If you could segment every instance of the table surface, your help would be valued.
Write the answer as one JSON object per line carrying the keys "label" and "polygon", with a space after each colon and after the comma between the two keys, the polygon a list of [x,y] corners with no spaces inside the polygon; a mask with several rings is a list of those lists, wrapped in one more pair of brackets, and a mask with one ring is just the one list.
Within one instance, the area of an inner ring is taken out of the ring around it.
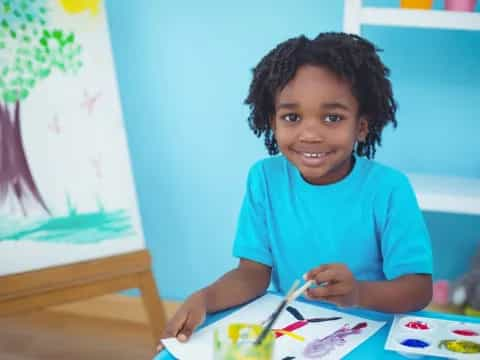
{"label": "table surface", "polygon": [[[396,352],[383,349],[384,348],[393,319],[393,315],[371,311],[363,309],[339,309],[329,304],[321,303],[321,306],[341,311],[358,316],[373,320],[384,321],[388,323],[384,326],[371,337],[357,347],[343,358],[347,360],[383,359],[388,360],[404,360],[408,358]],[[480,323],[480,318],[426,311],[413,312],[408,314],[433,318],[460,321],[466,321],[476,323]],[[228,315],[240,307],[209,315],[203,326],[206,326],[215,322]],[[153,360],[173,360],[175,359],[166,349],[155,356]],[[437,360],[442,358],[437,357],[423,356],[419,359],[426,360]],[[297,300],[318,306],[319,303],[303,300]],[[183,360],[190,360],[188,359],[180,359]]]}

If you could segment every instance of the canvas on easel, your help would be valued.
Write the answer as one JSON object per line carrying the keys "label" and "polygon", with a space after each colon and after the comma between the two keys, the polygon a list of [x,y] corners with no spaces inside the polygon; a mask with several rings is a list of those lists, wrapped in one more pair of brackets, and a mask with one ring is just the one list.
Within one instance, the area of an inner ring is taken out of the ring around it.
{"label": "canvas on easel", "polygon": [[[9,309],[18,311],[37,307],[134,287],[141,288],[145,302],[150,304],[149,314],[156,314],[157,336],[164,321],[163,309],[150,292],[149,287],[156,288],[151,275],[150,258],[145,246],[138,209],[113,62],[105,8],[100,0],[5,0],[1,2],[0,21],[0,308],[6,309],[6,300],[11,306],[14,296],[24,299]],[[37,297],[43,292],[43,296],[70,288],[70,295],[55,296],[47,301]]]}

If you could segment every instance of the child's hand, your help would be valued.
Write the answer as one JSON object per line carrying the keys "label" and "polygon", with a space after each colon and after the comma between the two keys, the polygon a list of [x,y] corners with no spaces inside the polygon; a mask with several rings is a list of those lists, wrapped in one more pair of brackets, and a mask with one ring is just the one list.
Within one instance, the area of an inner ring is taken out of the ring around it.
{"label": "child's hand", "polygon": [[317,267],[304,274],[305,280],[314,280],[317,285],[319,286],[307,289],[305,293],[306,297],[313,300],[321,300],[331,302],[343,307],[354,306],[358,305],[359,295],[359,283],[345,264],[328,264]]}
{"label": "child's hand", "polygon": [[[175,337],[181,342],[186,342],[197,327],[202,324],[206,316],[206,300],[204,294],[201,292],[197,292],[188,298],[175,314],[168,322],[164,331],[162,338]],[[157,351],[161,351],[165,346],[160,342],[157,347]]]}

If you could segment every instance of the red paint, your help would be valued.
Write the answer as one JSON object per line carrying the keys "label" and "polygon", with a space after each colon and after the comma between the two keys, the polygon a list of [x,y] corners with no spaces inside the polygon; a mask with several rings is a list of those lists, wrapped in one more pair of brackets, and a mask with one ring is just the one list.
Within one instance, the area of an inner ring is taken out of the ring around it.
{"label": "red paint", "polygon": [[[281,330],[291,332],[304,326],[308,323],[308,320],[301,320],[296,322],[295,322],[281,329],[278,330]],[[284,334],[279,332],[275,332],[276,339],[277,338],[282,336],[286,334]]]}
{"label": "red paint", "polygon": [[419,321],[411,321],[404,325],[407,327],[412,329],[425,330],[429,329],[428,323],[427,325],[426,323]]}
{"label": "red paint", "polygon": [[453,331],[453,333],[460,335],[467,336],[476,336],[480,335],[476,332],[471,330],[465,329],[458,329]]}
{"label": "red paint", "polygon": [[363,323],[358,323],[357,325],[352,328],[352,330],[359,330],[367,327],[367,323],[365,322],[361,322]]}

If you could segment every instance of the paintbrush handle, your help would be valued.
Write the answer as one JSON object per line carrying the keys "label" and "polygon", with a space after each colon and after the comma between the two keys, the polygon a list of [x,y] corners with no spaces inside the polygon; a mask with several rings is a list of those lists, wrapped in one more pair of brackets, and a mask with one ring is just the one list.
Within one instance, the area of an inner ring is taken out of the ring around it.
{"label": "paintbrush handle", "polygon": [[311,280],[309,281],[300,288],[295,291],[296,288],[300,282],[296,279],[287,294],[285,298],[271,316],[267,324],[264,328],[254,343],[254,345],[259,345],[264,339],[272,329],[273,325],[285,307],[293,300],[306,290],[314,282]]}
{"label": "paintbrush handle", "polygon": [[254,343],[254,345],[258,345],[262,343],[265,338],[271,330],[275,322],[278,318],[284,308],[286,307],[287,303],[287,299],[284,299],[281,303],[279,307],[277,309],[272,315],[272,316],[270,320],[267,324],[262,330],[258,337]]}
{"label": "paintbrush handle", "polygon": [[288,302],[294,301],[294,300],[298,297],[311,286],[316,282],[312,280],[308,280],[303,286],[293,292],[293,294],[292,292],[288,298]]}

